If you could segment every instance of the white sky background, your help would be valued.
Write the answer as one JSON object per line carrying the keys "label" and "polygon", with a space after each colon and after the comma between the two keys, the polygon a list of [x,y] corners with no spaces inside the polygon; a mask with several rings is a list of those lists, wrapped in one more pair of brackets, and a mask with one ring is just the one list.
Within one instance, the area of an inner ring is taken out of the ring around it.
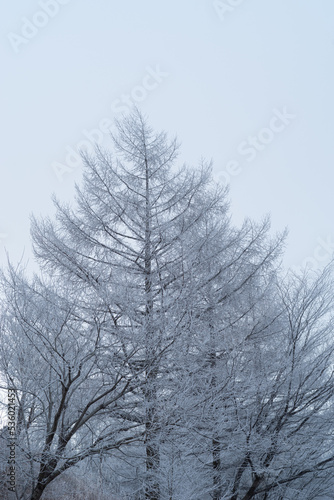
{"label": "white sky background", "polygon": [[[228,162],[234,161],[234,175],[229,174],[231,205],[234,221],[239,224],[247,215],[258,220],[270,212],[274,231],[289,227],[285,264],[299,266],[308,258],[321,265],[334,249],[333,197],[334,121],[334,0],[223,0],[215,10],[213,0],[127,0],[16,0],[2,3],[0,41],[1,73],[0,114],[1,128],[0,266],[6,263],[5,247],[14,262],[21,257],[30,258],[29,215],[53,213],[50,197],[53,192],[63,200],[72,200],[74,182],[80,180],[80,166],[58,179],[53,169],[54,162],[65,164],[66,151],[85,139],[84,132],[97,128],[102,119],[119,116],[119,101],[127,94],[146,113],[157,130],[164,129],[182,142],[182,160],[196,167],[201,157],[213,159],[216,178],[225,179]],[[21,36],[26,22],[23,18],[46,26],[36,28],[30,39],[14,39],[15,35]],[[267,144],[260,143],[261,150],[245,154],[246,143],[258,134]],[[294,118],[282,128],[273,116],[284,109]],[[43,2],[58,5],[54,17],[40,15]],[[163,74],[156,82],[147,75],[158,67]],[[271,124],[276,131],[263,131]]]}

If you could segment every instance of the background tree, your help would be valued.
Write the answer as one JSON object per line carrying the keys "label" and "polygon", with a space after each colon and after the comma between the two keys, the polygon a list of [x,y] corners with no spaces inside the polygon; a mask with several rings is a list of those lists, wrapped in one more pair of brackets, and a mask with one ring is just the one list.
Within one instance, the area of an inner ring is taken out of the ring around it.
{"label": "background tree", "polygon": [[142,433],[137,424],[121,422],[118,415],[118,406],[125,396],[141,384],[138,374],[134,376],[127,368],[131,354],[126,360],[119,356],[122,346],[123,339],[117,338],[117,332],[113,332],[103,317],[81,308],[82,295],[64,284],[59,284],[60,295],[52,285],[44,283],[36,277],[30,283],[11,267],[8,275],[3,277],[6,304],[3,313],[1,333],[1,370],[9,387],[15,389],[17,401],[17,463],[20,479],[19,498],[39,499],[47,485],[63,472],[85,459],[118,448],[141,437]]}
{"label": "background tree", "polygon": [[[334,456],[332,452],[333,442],[332,422],[333,414],[333,285],[330,269],[326,269],[319,277],[291,276],[283,280],[279,274],[267,272],[230,305],[223,315],[218,316],[221,325],[226,325],[216,347],[214,370],[209,356],[204,356],[202,349],[197,360],[190,362],[194,382],[190,384],[187,420],[188,450],[185,456],[196,474],[187,473],[198,481],[189,498],[195,498],[199,490],[203,498],[256,499],[331,498],[333,489],[332,474]],[[189,414],[193,418],[189,426]]]}
{"label": "background tree", "polygon": [[185,463],[190,463],[190,470],[197,470],[196,474],[187,473],[196,479],[190,498],[194,498],[201,492],[202,497],[222,498],[232,480],[226,473],[226,462],[235,459],[235,454],[231,453],[233,445],[234,407],[234,398],[242,398],[242,393],[236,382],[241,376],[238,372],[241,359],[248,363],[246,347],[255,338],[259,339],[259,332],[265,331],[265,322],[272,323],[274,317],[268,311],[262,320],[259,312],[267,295],[272,299],[271,284],[276,274],[277,260],[281,251],[281,245],[284,234],[272,240],[268,237],[269,224],[267,220],[256,226],[247,220],[239,231],[226,225],[221,226],[214,239],[207,238],[207,255],[211,254],[206,266],[202,268],[202,286],[192,304],[194,319],[189,339],[189,348],[184,379],[188,381],[182,395],[186,400],[188,409],[184,414],[183,420],[186,430]]}

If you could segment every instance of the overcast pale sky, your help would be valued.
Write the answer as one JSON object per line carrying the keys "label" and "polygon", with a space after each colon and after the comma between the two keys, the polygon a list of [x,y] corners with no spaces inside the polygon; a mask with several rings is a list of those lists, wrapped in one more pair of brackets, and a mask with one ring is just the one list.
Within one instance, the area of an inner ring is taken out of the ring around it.
{"label": "overcast pale sky", "polygon": [[215,176],[224,182],[229,181],[233,220],[239,224],[247,215],[258,220],[270,212],[274,231],[289,227],[285,262],[287,266],[299,266],[308,261],[313,268],[326,262],[334,248],[333,197],[334,123],[334,0],[170,0],[166,2],[155,0],[18,0],[1,4],[1,137],[0,160],[1,169],[0,264],[6,263],[5,247],[14,261],[23,255],[30,258],[29,215],[52,213],[51,193],[66,201],[72,199],[74,182],[80,180],[81,170],[76,153],[78,147],[96,140],[108,145],[107,132],[113,119],[135,103],[147,114],[153,126],[177,136],[182,143],[182,160],[196,167],[202,157],[213,160]]}

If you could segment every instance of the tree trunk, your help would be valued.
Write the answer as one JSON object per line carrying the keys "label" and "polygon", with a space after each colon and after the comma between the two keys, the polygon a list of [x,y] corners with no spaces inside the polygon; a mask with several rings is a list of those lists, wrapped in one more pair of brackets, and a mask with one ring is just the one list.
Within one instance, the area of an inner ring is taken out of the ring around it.
{"label": "tree trunk", "polygon": [[262,481],[262,477],[261,476],[257,476],[254,480],[252,485],[249,489],[245,495],[242,499],[243,500],[251,500],[256,494],[256,490],[261,482]]}
{"label": "tree trunk", "polygon": [[145,241],[145,284],[146,306],[146,361],[147,365],[146,372],[146,391],[145,395],[146,411],[146,470],[147,476],[145,492],[146,499],[153,500],[160,500],[160,490],[159,483],[157,479],[157,471],[160,463],[159,448],[156,437],[156,418],[157,402],[156,383],[158,371],[157,361],[155,358],[155,343],[153,321],[154,308],[152,294],[152,261],[151,238],[151,218],[150,187],[149,183],[150,177],[148,161],[146,158],[145,162],[146,192],[146,208]]}
{"label": "tree trunk", "polygon": [[213,483],[214,487],[213,496],[213,500],[221,500],[221,485],[220,487],[221,479],[221,460],[220,456],[221,452],[221,448],[219,440],[214,437],[212,441],[212,454],[213,462],[212,460],[213,468]]}
{"label": "tree trunk", "polygon": [[[213,478],[212,476],[214,490],[213,491],[213,500],[221,500],[221,448],[220,441],[215,429],[213,429],[212,450],[212,470]],[[215,401],[217,386],[216,372],[217,368],[216,343],[214,328],[212,324],[209,325],[210,331],[210,342],[211,346],[210,351],[210,361],[212,378],[211,381],[211,387],[213,402]],[[216,413],[217,409],[215,404],[213,403],[212,407],[214,420],[217,426],[218,422],[216,420]]]}
{"label": "tree trunk", "polygon": [[45,484],[37,483],[32,493],[30,500],[40,500],[41,497],[46,487],[46,485]]}

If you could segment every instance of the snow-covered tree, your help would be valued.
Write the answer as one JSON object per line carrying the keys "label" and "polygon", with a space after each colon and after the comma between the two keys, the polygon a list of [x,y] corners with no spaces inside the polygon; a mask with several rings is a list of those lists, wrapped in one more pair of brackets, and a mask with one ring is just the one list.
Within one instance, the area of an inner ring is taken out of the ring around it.
{"label": "snow-covered tree", "polygon": [[[187,426],[184,467],[194,486],[187,498],[210,498],[236,500],[257,499],[330,498],[333,487],[332,475],[334,464],[333,443],[333,397],[334,391],[333,368],[333,283],[328,269],[317,278],[291,276],[283,280],[277,273],[265,273],[237,298],[218,314],[216,322],[211,318],[208,325],[212,332],[216,330],[214,350],[210,341],[205,352],[205,342],[197,344],[202,347],[196,360],[191,360],[188,388],[186,420]],[[197,474],[191,474],[187,462],[191,468]],[[215,324],[222,327],[215,330]]]}
{"label": "snow-covered tree", "polygon": [[139,112],[135,112],[117,124],[117,133],[113,136],[114,157],[98,150],[95,157],[85,157],[85,171],[83,188],[77,188],[77,206],[75,210],[57,203],[57,221],[46,220],[38,222],[34,220],[32,230],[35,252],[44,267],[56,273],[82,291],[88,308],[98,309],[123,339],[123,360],[129,360],[130,353],[135,352],[127,366],[134,376],[140,371],[143,385],[132,397],[133,409],[120,411],[120,418],[145,426],[145,453],[141,487],[148,499],[160,499],[159,473],[161,433],[165,432],[158,416],[159,400],[165,393],[163,382],[165,372],[170,370],[169,354],[179,345],[188,321],[189,289],[200,286],[197,279],[204,260],[209,259],[201,250],[207,236],[201,231],[205,220],[226,212],[226,203],[221,188],[214,187],[210,178],[210,168],[204,165],[196,172],[185,168],[175,170],[174,165],[177,155],[177,141],[168,141],[164,133],[155,134]]}
{"label": "snow-covered tree", "polygon": [[126,410],[125,395],[131,394],[142,385],[139,371],[135,376],[128,368],[133,351],[125,359],[122,346],[124,339],[119,337],[117,331],[113,330],[106,318],[85,307],[86,299],[71,286],[60,284],[57,291],[53,285],[42,282],[37,278],[27,282],[22,273],[11,268],[9,273],[3,277],[3,288],[7,298],[3,308],[1,331],[1,373],[8,386],[15,391],[17,405],[16,446],[17,488],[18,498],[38,500],[47,486],[62,473],[82,461],[141,439],[143,432],[138,425],[119,419],[118,406]]}
{"label": "snow-covered tree", "polygon": [[[112,153],[97,148],[94,156],[83,155],[84,171],[83,185],[76,187],[76,203],[70,207],[55,200],[56,218],[32,219],[33,246],[40,268],[39,274],[28,280],[20,268],[9,267],[2,277],[0,378],[15,391],[18,405],[17,442],[18,498],[37,500],[74,469],[79,482],[85,467],[98,471],[105,485],[113,485],[117,498],[139,500],[221,500],[325,498],[332,485],[333,453],[332,407],[333,399],[332,281],[329,269],[314,280],[305,277],[282,277],[279,262],[284,234],[270,238],[268,219],[258,224],[248,220],[238,229],[230,223],[226,190],[213,183],[210,166],[203,163],[197,170],[176,166],[178,146],[175,140],[169,141],[165,133],[155,133],[138,110],[116,123]],[[3,431],[0,438],[4,443],[7,438]]]}

